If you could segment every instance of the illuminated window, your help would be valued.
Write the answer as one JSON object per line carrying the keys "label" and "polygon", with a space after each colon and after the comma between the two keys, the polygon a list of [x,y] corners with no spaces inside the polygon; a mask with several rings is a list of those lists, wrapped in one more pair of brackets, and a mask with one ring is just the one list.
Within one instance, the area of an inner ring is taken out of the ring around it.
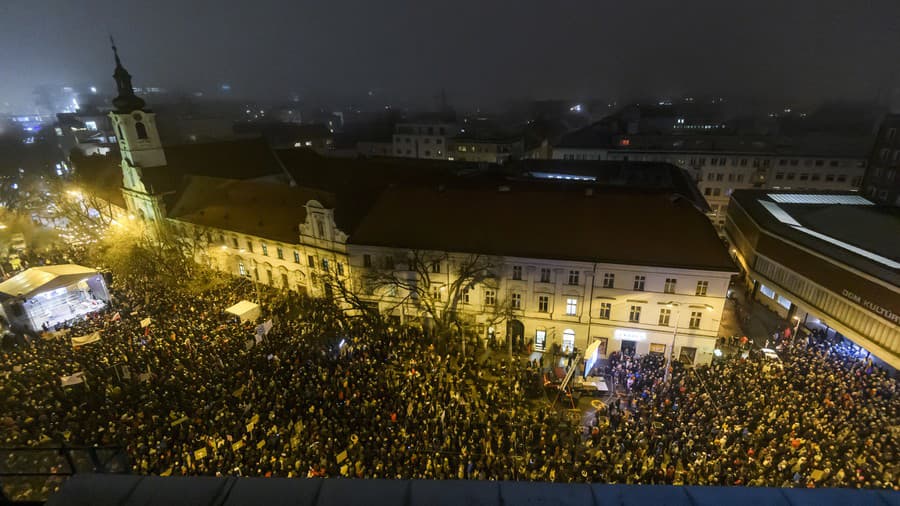
{"label": "illuminated window", "polygon": [[244,261],[239,261],[238,263],[239,273],[242,277],[247,275],[247,271],[243,262]]}
{"label": "illuminated window", "polygon": [[577,313],[577,298],[567,298],[566,303],[566,315],[571,316],[575,316]]}
{"label": "illuminated window", "polygon": [[761,293],[766,296],[773,299],[775,298],[775,292],[770,288],[764,285],[760,284],[759,289],[760,293]]}
{"label": "illuminated window", "polygon": [[293,252],[294,262],[299,264],[300,262],[300,253],[296,250]]}
{"label": "illuminated window", "polygon": [[546,330],[542,329],[537,329],[535,335],[535,349],[538,351],[543,351],[546,346]]}
{"label": "illuminated window", "polygon": [[514,309],[521,309],[521,294],[519,293],[513,293],[511,296],[511,307]]}
{"label": "illuminated window", "polygon": [[574,330],[570,329],[566,329],[563,334],[562,351],[567,353],[571,352],[574,348],[575,334]]}
{"label": "illuminated window", "polygon": [[630,139],[626,138],[624,138],[619,141],[620,146],[629,146],[630,144]]}

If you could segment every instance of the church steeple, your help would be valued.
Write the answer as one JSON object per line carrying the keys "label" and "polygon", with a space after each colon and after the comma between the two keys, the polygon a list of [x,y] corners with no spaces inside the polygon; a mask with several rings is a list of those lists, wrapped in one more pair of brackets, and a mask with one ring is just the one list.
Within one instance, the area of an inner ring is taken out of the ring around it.
{"label": "church steeple", "polygon": [[128,72],[122,65],[112,36],[110,34],[110,40],[115,59],[116,65],[113,76],[116,82],[118,93],[117,97],[112,100],[113,104],[118,113],[126,114],[138,110],[143,110],[145,103],[142,99],[136,96],[133,89],[131,81],[131,76]]}

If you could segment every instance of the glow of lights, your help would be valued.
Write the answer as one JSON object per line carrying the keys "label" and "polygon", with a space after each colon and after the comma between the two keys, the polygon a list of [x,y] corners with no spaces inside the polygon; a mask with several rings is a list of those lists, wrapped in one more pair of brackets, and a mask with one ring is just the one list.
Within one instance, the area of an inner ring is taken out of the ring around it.
{"label": "glow of lights", "polygon": [[713,350],[715,351],[713,352],[716,357],[721,357],[723,354],[721,350],[717,348]]}
{"label": "glow of lights", "polygon": [[91,86],[90,89],[91,93],[97,94],[97,88],[95,86]]}

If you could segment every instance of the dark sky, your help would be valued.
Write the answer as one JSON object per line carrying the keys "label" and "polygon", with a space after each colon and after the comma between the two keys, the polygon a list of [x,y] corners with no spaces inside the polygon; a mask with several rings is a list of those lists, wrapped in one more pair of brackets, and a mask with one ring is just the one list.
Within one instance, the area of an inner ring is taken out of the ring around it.
{"label": "dark sky", "polygon": [[229,82],[237,92],[262,98],[287,96],[289,91],[359,93],[374,88],[387,97],[431,98],[443,87],[455,101],[488,101],[503,97],[570,98],[694,94],[754,95],[763,98],[873,98],[881,90],[900,84],[900,0],[681,0],[503,0],[316,0],[0,0],[0,104],[30,102],[34,84],[90,82],[105,89],[111,87],[112,60],[106,34],[114,34],[125,63],[138,84],[210,89],[220,82]]}

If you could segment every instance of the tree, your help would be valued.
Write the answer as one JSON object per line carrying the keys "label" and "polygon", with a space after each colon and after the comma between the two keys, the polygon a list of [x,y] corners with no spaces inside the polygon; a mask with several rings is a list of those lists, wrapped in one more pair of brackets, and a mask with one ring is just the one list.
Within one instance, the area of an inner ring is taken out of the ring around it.
{"label": "tree", "polygon": [[491,317],[503,317],[506,300],[498,298],[499,279],[496,273],[499,263],[494,257],[479,255],[453,255],[416,250],[410,250],[407,256],[407,270],[396,270],[387,265],[382,268],[373,268],[365,274],[363,281],[373,293],[384,292],[401,294],[397,305],[412,304],[429,320],[433,334],[440,339],[447,341],[456,333],[464,332],[464,324],[461,313],[464,304],[471,303],[469,296],[471,289],[480,285],[494,292],[492,304],[483,304],[492,311]]}

